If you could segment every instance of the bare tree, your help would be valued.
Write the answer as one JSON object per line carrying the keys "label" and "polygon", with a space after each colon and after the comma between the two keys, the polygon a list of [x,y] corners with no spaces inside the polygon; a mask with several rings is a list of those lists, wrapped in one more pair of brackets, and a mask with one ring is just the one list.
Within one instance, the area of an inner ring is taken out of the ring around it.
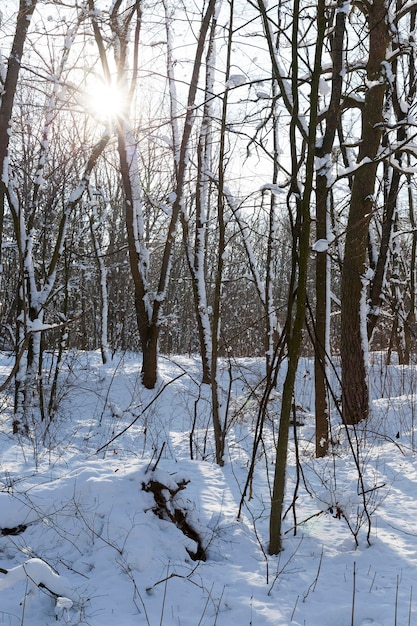
{"label": "bare tree", "polygon": [[[128,122],[129,115],[128,108],[119,116],[116,127],[121,174],[125,196],[125,209],[130,265],[135,287],[135,300],[137,320],[143,355],[142,378],[145,387],[154,388],[157,378],[158,340],[164,303],[166,298],[177,226],[183,208],[189,144],[195,116],[194,110],[205,43],[216,4],[216,0],[210,0],[201,22],[186,105],[183,128],[176,164],[176,182],[171,211],[160,267],[157,287],[155,295],[151,296],[148,285],[149,253],[146,246],[142,205],[142,196],[137,143],[134,133]],[[135,17],[133,53],[132,82],[125,87],[131,98],[135,90],[138,70],[138,49],[142,9],[140,0],[123,7],[121,1],[114,4],[110,18],[110,24],[114,39],[117,43],[114,48],[118,84],[126,84],[129,42],[129,30]],[[89,0],[95,37],[100,54],[103,70],[107,81],[112,80],[104,41],[94,9],[94,0]]]}
{"label": "bare tree", "polygon": [[212,381],[212,333],[207,288],[207,251],[208,223],[210,211],[211,192],[211,174],[213,167],[213,144],[214,140],[213,125],[214,113],[213,109],[214,81],[216,54],[215,40],[217,24],[216,16],[214,16],[210,31],[206,60],[205,99],[197,148],[197,179],[195,197],[195,230],[193,246],[190,240],[190,220],[185,211],[182,212],[182,223],[186,256],[192,279],[193,295],[197,324],[202,365],[202,382],[209,385]]}
{"label": "bare tree", "polygon": [[341,103],[343,80],[343,68],[346,54],[344,44],[346,13],[341,0],[333,14],[334,23],[329,30],[330,34],[328,43],[332,62],[331,89],[330,99],[323,122],[325,126],[323,135],[318,144],[316,154],[320,164],[316,177],[316,239],[324,245],[316,253],[315,294],[316,302],[314,336],[315,362],[315,389],[316,457],[325,456],[328,449],[329,437],[328,366],[330,354],[330,259],[328,253],[328,247],[331,240],[331,231],[329,207],[330,191],[329,179],[332,166],[332,152],[341,113]]}
{"label": "bare tree", "polygon": [[33,14],[37,4],[37,0],[20,0],[18,10],[14,37],[7,64],[7,69],[4,78],[4,82],[2,76],[1,85],[2,89],[0,109],[0,165],[1,169],[0,188],[0,269],[1,267],[1,247],[3,239],[3,225],[5,206],[5,197],[7,192],[8,176],[8,153],[10,141],[10,132],[13,108],[15,97],[27,35]]}
{"label": "bare tree", "polygon": [[367,351],[368,339],[366,331],[366,299],[367,279],[366,260],[369,224],[374,208],[374,199],[375,187],[383,129],[383,110],[386,85],[384,66],[391,37],[388,21],[386,4],[384,0],[377,0],[372,3],[364,3],[362,7],[369,37],[369,49],[366,69],[367,83],[364,102],[361,114],[361,139],[353,179],[346,235],[341,285],[341,351],[343,420],[348,424],[358,423],[367,417],[369,408],[369,398],[367,382]]}
{"label": "bare tree", "polygon": [[[276,554],[282,550],[281,535],[281,527],[285,488],[290,421],[296,373],[299,359],[305,319],[311,217],[310,212],[310,203],[313,189],[320,74],[326,21],[324,0],[319,1],[315,21],[317,33],[313,65],[310,69],[310,89],[308,98],[310,106],[308,128],[301,121],[299,89],[299,56],[298,43],[300,35],[300,3],[296,2],[293,7],[291,46],[291,90],[286,86],[275,48],[270,18],[263,0],[258,0],[258,3],[273,64],[275,78],[282,89],[281,93],[290,114],[289,141],[291,156],[291,183],[288,195],[288,204],[291,212],[294,206],[295,218],[293,225],[292,260],[292,277],[288,299],[288,307],[286,327],[286,341],[288,353],[287,372],[283,388],[274,477],[271,505],[269,553]],[[305,160],[305,172],[302,186],[300,180],[301,163]],[[299,152],[300,138],[305,140],[305,153]]]}
{"label": "bare tree", "polygon": [[[71,181],[72,194],[68,188],[63,190],[63,202],[60,214],[56,197],[57,188],[50,173],[50,161],[58,152],[54,134],[63,105],[60,94],[72,46],[79,26],[83,19],[83,11],[78,11],[74,22],[62,36],[63,45],[56,60],[54,80],[45,77],[40,92],[44,89],[45,106],[36,95],[39,125],[39,148],[35,150],[34,129],[31,125],[34,111],[27,108],[34,105],[28,77],[31,69],[18,73],[14,64],[23,44],[20,32],[12,47],[12,53],[17,56],[11,64],[14,69],[11,81],[19,95],[17,105],[15,95],[10,93],[11,103],[6,97],[3,101],[16,112],[26,107],[29,112],[21,127],[17,123],[8,126],[6,146],[8,156],[3,159],[2,193],[7,200],[7,204],[13,223],[15,244],[18,254],[19,281],[16,318],[16,359],[15,412],[22,417],[26,428],[37,398],[44,418],[41,375],[42,353],[42,333],[51,326],[45,320],[45,312],[53,297],[69,221],[87,186],[91,173],[110,138],[106,134],[92,147],[90,155],[84,157],[84,172],[80,173],[78,182]],[[26,8],[17,18],[25,20],[25,29],[30,23],[30,8],[34,9],[35,3],[26,3]],[[47,224],[45,215],[48,210],[57,217],[56,225]],[[58,186],[61,191],[65,181],[65,175]],[[29,104],[22,98],[29,93]],[[7,118],[7,105],[3,119]]]}

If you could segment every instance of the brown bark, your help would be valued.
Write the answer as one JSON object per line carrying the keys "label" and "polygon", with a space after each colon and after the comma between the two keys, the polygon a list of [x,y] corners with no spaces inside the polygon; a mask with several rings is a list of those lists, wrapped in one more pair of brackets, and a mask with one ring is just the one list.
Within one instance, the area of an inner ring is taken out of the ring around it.
{"label": "brown bark", "polygon": [[310,99],[311,106],[308,133],[305,168],[306,172],[303,191],[298,193],[298,181],[299,165],[295,132],[299,120],[297,51],[299,18],[299,2],[294,2],[294,9],[292,47],[293,72],[292,81],[292,95],[294,104],[290,126],[292,161],[293,188],[296,192],[297,213],[293,244],[293,272],[297,274],[297,287],[294,305],[294,318],[291,319],[292,300],[294,292],[289,293],[289,311],[287,340],[288,352],[288,368],[283,388],[273,487],[271,502],[269,554],[274,555],[279,553],[282,549],[281,531],[286,479],[286,473],[290,423],[296,374],[299,360],[304,327],[307,296],[307,281],[309,257],[310,231],[310,203],[313,190],[314,168],[318,114],[318,94],[325,26],[324,0],[319,0],[317,11],[317,40],[311,84]]}
{"label": "brown bark", "polygon": [[188,150],[194,119],[194,107],[202,61],[202,57],[208,31],[214,12],[216,0],[210,0],[209,4],[202,20],[188,96],[187,109],[178,162],[176,187],[175,191],[176,195],[172,208],[172,213],[163,253],[156,298],[154,299],[151,318],[147,331],[149,339],[146,348],[151,354],[143,356],[143,383],[148,388],[153,388],[156,382],[157,374],[156,368],[157,360],[157,343],[160,326],[160,317],[166,296],[166,292],[170,276],[172,252],[175,241],[176,231],[180,215],[183,209],[183,197],[188,158]]}
{"label": "brown bark", "polygon": [[[315,335],[315,423],[316,457],[323,457],[327,454],[329,439],[329,416],[326,369],[327,336],[329,332],[327,314],[330,285],[328,285],[328,258],[327,253],[317,253],[316,260],[315,286],[316,292]],[[336,13],[335,25],[331,41],[331,47],[333,67],[332,74],[332,89],[329,106],[325,119],[326,127],[322,142],[317,151],[317,157],[322,158],[331,153],[339,122],[343,79],[342,67],[343,63],[343,49],[346,15],[344,11],[340,11]],[[326,171],[319,170],[316,179],[316,240],[327,239],[328,205],[328,197],[329,191]]]}
{"label": "brown bark", "polygon": [[358,166],[353,180],[347,229],[341,287],[341,351],[343,420],[348,424],[355,424],[368,417],[369,397],[367,382],[367,366],[365,360],[367,336],[364,328],[366,323],[363,296],[363,277],[366,270],[365,264],[367,247],[369,222],[373,209],[373,198],[378,164],[377,155],[381,144],[384,98],[386,86],[381,73],[382,63],[385,59],[390,38],[387,20],[386,5],[384,0],[376,0],[368,5],[369,55],[367,66],[367,78],[369,83],[362,112],[362,125],[361,142],[357,162]]}
{"label": "brown bark", "polygon": [[[125,196],[125,211],[130,267],[134,283],[136,316],[143,355],[142,370],[142,380],[145,387],[150,389],[154,388],[157,378],[157,354],[161,315],[169,281],[173,248],[175,241],[177,226],[183,207],[183,195],[188,159],[188,150],[194,119],[194,108],[207,33],[215,10],[216,0],[210,0],[202,19],[188,95],[184,126],[176,169],[176,198],[173,204],[163,251],[156,296],[148,307],[146,300],[150,296],[146,282],[147,268],[147,260],[144,246],[139,245],[135,228],[136,215],[135,202],[137,202],[133,187],[138,181],[132,179],[131,165],[128,160],[126,140],[126,130],[120,120],[117,126],[118,148],[122,180]],[[134,31],[133,76],[129,91],[132,96],[134,90],[138,66],[138,50],[141,15],[141,1],[136,1],[125,14],[121,22],[118,18],[120,2],[115,3],[111,17],[111,27],[116,40],[115,55],[120,83],[124,80],[126,73],[127,50],[129,42],[129,28],[135,14],[137,18]],[[109,71],[106,53],[101,32],[92,11],[92,20],[96,42],[99,49],[104,74],[108,75]],[[94,9],[94,0],[89,0],[90,9]]]}
{"label": "brown bark", "polygon": [[136,235],[134,225],[136,217],[134,210],[134,198],[130,173],[130,165],[128,162],[126,148],[126,138],[122,128],[118,128],[118,148],[120,164],[120,168],[125,198],[125,219],[127,235],[128,249],[130,268],[133,280],[135,292],[135,307],[138,329],[142,350],[145,352],[148,340],[148,327],[149,323],[148,314],[145,303],[146,287],[141,266],[143,259],[141,259],[137,249]]}
{"label": "brown bark", "polygon": [[212,107],[213,89],[213,68],[215,64],[215,41],[217,25],[217,20],[214,16],[211,25],[206,56],[206,67],[205,100],[197,151],[197,175],[195,209],[195,222],[194,245],[191,246],[188,220],[183,213],[181,217],[186,257],[191,276],[194,305],[199,341],[202,370],[202,384],[212,384],[212,369],[211,365],[212,353],[212,336],[209,317],[207,310],[207,283],[206,270],[207,226],[209,211],[209,195],[208,191],[212,161],[211,156],[213,140],[212,131],[213,111]]}
{"label": "brown bark", "polygon": [[16,89],[20,70],[24,47],[30,22],[38,0],[20,0],[14,38],[8,61],[7,71],[5,81],[2,90],[0,110],[0,245],[3,237],[3,226],[6,191],[6,183],[4,177],[6,173],[7,160],[10,138],[10,126]]}
{"label": "brown bark", "polygon": [[[384,209],[381,230],[381,241],[379,251],[374,270],[374,276],[370,288],[368,303],[369,309],[367,324],[367,330],[368,340],[371,341],[373,333],[380,317],[379,312],[383,300],[386,272],[390,256],[390,248],[397,212],[397,202],[401,179],[403,175],[399,169],[392,169],[387,163],[384,178],[385,186]],[[389,100],[396,118],[398,127],[396,133],[398,146],[402,145],[407,139],[407,123],[408,111],[403,108],[397,89],[397,84],[389,84]],[[414,59],[410,59],[410,79],[408,101],[410,102],[415,92],[416,88],[412,75],[414,70]],[[391,74],[396,77],[398,66],[398,58],[394,57],[392,64]],[[395,155],[396,160],[400,165],[404,157],[401,150],[396,150]],[[389,148],[388,132],[382,140],[384,147]],[[398,43],[393,49],[398,52]],[[401,8],[398,0],[397,11]],[[412,17],[410,26],[414,25]]]}

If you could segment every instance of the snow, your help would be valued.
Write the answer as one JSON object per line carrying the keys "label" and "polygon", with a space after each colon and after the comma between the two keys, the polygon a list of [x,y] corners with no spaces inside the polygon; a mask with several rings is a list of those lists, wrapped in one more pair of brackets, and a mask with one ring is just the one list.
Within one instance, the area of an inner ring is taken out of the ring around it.
{"label": "snow", "polygon": [[351,4],[350,0],[346,0],[342,5],[337,7],[337,13],[344,13],[347,15],[348,15],[351,9]]}
{"label": "snow", "polygon": [[319,239],[314,243],[312,247],[313,251],[320,252],[326,252],[328,249],[329,245],[329,241],[326,239]]}
{"label": "snow", "polygon": [[273,183],[266,183],[261,186],[260,189],[261,192],[267,191],[271,191],[273,194],[278,195],[284,195],[286,194],[285,190],[278,185]]}
{"label": "snow", "polygon": [[29,331],[35,332],[39,332],[52,329],[60,325],[54,324],[48,324],[44,323],[41,319],[38,318],[30,322],[27,322],[27,327]]}
{"label": "snow", "polygon": [[[8,570],[8,574],[4,576],[0,582],[0,591],[22,581],[26,583],[30,583],[34,587],[41,587],[46,588],[54,594],[58,596],[61,601],[60,608],[63,608],[63,602],[61,596],[65,593],[72,595],[74,594],[67,581],[63,576],[59,576],[46,562],[38,558],[32,558],[27,560],[22,564]],[[73,600],[66,598],[65,604],[67,607]]]}
{"label": "snow", "polygon": [[230,76],[226,83],[226,88],[236,88],[242,86],[247,83],[248,80],[246,76],[242,74],[233,74],[235,75],[230,75]]}
{"label": "snow", "polygon": [[[358,455],[354,461],[346,432],[332,408],[332,453],[324,459],[314,458],[313,362],[301,359],[296,391],[299,455],[303,472],[298,488],[294,442],[290,443],[286,509],[296,495],[296,518],[289,509],[284,521],[284,551],[278,556],[268,556],[268,517],[279,406],[285,367],[280,374],[276,392],[271,396],[262,449],[258,451],[251,498],[245,500],[240,518],[238,512],[252,451],[253,438],[264,373],[264,361],[251,358],[233,361],[225,467],[215,465],[210,406],[210,387],[200,384],[200,360],[190,357],[161,358],[157,389],[150,391],[140,385],[140,356],[133,354],[117,354],[104,366],[98,353],[71,352],[61,372],[62,398],[53,422],[31,427],[30,438],[11,435],[12,416],[3,397],[0,447],[0,620],[9,625],[51,626],[58,623],[85,626],[143,625],[228,626],[235,623],[260,626],[387,626],[417,623],[417,608],[415,575],[417,546],[415,485],[417,480],[415,427],[416,366],[385,365],[383,354],[371,354],[369,373],[372,412],[368,421],[349,431]],[[5,379],[13,364],[6,354],[0,354],[0,375]],[[180,514],[197,535],[188,537],[173,520]],[[220,363],[219,382],[228,390],[228,363]],[[200,541],[207,559],[192,560]],[[356,466],[360,465],[366,491],[361,491]]]}
{"label": "snow", "polygon": [[6,156],[3,161],[2,176],[1,181],[6,185],[8,185],[9,179],[9,160],[7,156]]}
{"label": "snow", "polygon": [[320,77],[319,84],[319,94],[323,96],[328,95],[331,91],[331,90],[328,83],[324,78]]}
{"label": "snow", "polygon": [[64,47],[68,51],[71,47],[73,43],[75,34],[75,27],[74,29],[70,28],[67,33],[65,38]]}
{"label": "snow", "polygon": [[270,99],[271,97],[270,93],[262,90],[256,90],[256,97],[260,99]]}

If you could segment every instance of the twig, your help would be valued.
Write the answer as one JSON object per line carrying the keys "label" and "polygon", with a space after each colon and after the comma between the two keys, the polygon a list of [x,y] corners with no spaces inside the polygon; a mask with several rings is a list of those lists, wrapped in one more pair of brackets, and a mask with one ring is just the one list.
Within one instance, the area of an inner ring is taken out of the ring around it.
{"label": "twig", "polygon": [[162,456],[162,454],[166,444],[166,441],[164,441],[161,447],[159,454],[155,463],[152,469],[152,470],[154,473],[156,469]]}
{"label": "twig", "polygon": [[[268,596],[270,596],[274,587],[276,582],[281,574],[285,571],[287,567],[297,552],[303,541],[303,537],[301,537],[297,545],[284,564],[279,570],[280,571],[277,570],[274,580],[271,585],[268,591]],[[280,564],[281,554],[280,552],[278,562],[278,568]]]}
{"label": "twig", "polygon": [[314,579],[308,588],[306,592],[303,597],[303,603],[306,600],[311,590],[314,593],[319,577],[320,574],[323,557],[323,546],[322,548],[317,571],[316,575]]}
{"label": "twig", "polygon": [[[321,510],[311,515],[305,519],[299,522],[298,525],[304,524],[316,517],[318,517],[325,513],[329,512],[327,511]],[[283,533],[286,534],[287,534],[293,530],[294,530],[294,527],[290,527]]]}
{"label": "twig", "polygon": [[217,626],[217,622],[219,613],[220,612],[221,604],[223,597],[225,589],[225,586],[224,586],[216,607],[215,616],[215,620],[213,626]]}
{"label": "twig", "polygon": [[[59,324],[55,324],[42,328],[30,330],[27,331],[23,340],[19,351],[16,357],[15,362],[12,369],[10,373],[4,382],[0,386],[0,393],[4,391],[11,381],[15,375],[17,371],[21,360],[29,343],[32,334],[43,332],[51,329],[55,330],[67,326],[71,320],[69,320]],[[75,318],[73,321],[78,318]]]}
{"label": "twig", "polygon": [[146,592],[150,595],[155,587],[163,583],[165,583],[169,580],[173,578],[178,578],[182,579],[187,580],[193,584],[201,589],[205,588],[200,585],[190,578],[198,566],[197,564],[190,573],[184,576],[175,572],[171,573],[166,577],[156,582],[151,586],[146,588]]}
{"label": "twig", "polygon": [[201,626],[203,618],[206,612],[208,605],[209,601],[211,597],[214,586],[214,582],[213,582],[209,593],[208,593],[205,605],[199,621],[197,625],[197,626]]}
{"label": "twig", "polygon": [[293,621],[294,615],[298,604],[299,596],[298,594],[297,596],[293,610],[291,616],[291,622]]}
{"label": "twig", "polygon": [[408,617],[408,626],[411,626],[411,618],[412,602],[413,588],[411,585],[410,592],[409,608]]}
{"label": "twig", "polygon": [[354,621],[355,605],[356,585],[356,562],[354,562],[353,565],[353,586],[352,603],[351,624],[351,626],[354,626]]}
{"label": "twig", "polygon": [[29,342],[29,334],[27,334],[24,339],[21,347],[19,352],[17,356],[13,367],[9,375],[6,379],[0,386],[0,392],[4,391],[16,373],[18,369],[21,360],[24,354]]}
{"label": "twig", "polygon": [[171,380],[162,387],[154,397],[144,408],[139,415],[136,416],[135,419],[120,432],[113,437],[105,444],[98,449],[95,454],[99,453],[107,447],[128,430],[132,427],[147,410],[157,399],[169,385],[173,383],[186,374],[183,372]]}
{"label": "twig", "polygon": [[396,586],[395,601],[394,620],[394,626],[397,626],[397,621],[398,603],[399,583],[399,577],[397,574]]}
{"label": "twig", "polygon": [[168,561],[167,568],[167,576],[165,580],[164,588],[162,605],[161,610],[160,622],[160,626],[162,626],[165,607],[166,601],[167,587],[168,581],[170,577],[168,575],[170,563]]}

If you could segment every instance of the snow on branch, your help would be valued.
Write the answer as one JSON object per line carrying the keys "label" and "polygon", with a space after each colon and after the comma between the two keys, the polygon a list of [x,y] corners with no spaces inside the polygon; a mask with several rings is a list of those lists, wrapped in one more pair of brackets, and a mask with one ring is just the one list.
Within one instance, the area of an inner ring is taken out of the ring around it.
{"label": "snow on branch", "polygon": [[407,14],[408,14],[417,9],[417,1],[415,0],[408,0],[402,7],[402,8],[397,11],[395,15],[394,21],[397,22]]}
{"label": "snow on branch", "polygon": [[24,582],[27,587],[26,594],[33,592],[37,588],[44,589],[52,595],[56,600],[56,613],[72,608],[74,602],[79,602],[78,594],[73,590],[66,578],[56,573],[46,562],[39,558],[32,558],[19,565],[8,570],[1,568],[0,571],[4,576],[0,581],[0,590],[11,587],[20,582]]}

